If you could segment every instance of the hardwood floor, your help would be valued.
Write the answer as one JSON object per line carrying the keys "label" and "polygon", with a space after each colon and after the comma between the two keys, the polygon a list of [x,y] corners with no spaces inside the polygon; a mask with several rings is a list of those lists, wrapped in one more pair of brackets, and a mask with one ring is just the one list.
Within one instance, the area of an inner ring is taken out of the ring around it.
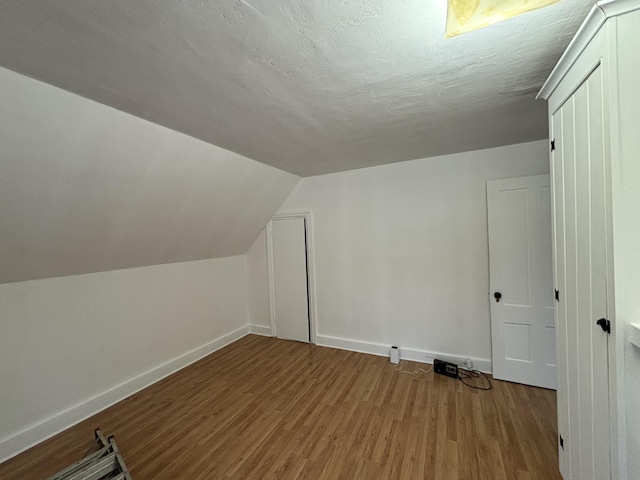
{"label": "hardwood floor", "polygon": [[[557,469],[555,392],[496,380],[492,391],[473,390],[454,379],[422,373],[411,375],[399,373],[385,358],[250,335],[14,458],[0,465],[0,479],[42,480],[83,457],[92,446],[93,430],[99,426],[105,435],[114,435],[134,480],[153,479],[423,479],[552,480],[561,478]],[[403,362],[403,369],[410,370],[425,365]]]}

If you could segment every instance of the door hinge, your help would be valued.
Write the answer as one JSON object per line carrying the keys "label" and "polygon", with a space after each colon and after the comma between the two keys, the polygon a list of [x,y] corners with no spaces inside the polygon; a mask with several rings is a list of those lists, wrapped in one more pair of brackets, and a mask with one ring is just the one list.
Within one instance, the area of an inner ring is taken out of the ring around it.
{"label": "door hinge", "polygon": [[564,452],[564,440],[562,436],[563,435],[559,435],[559,442],[560,446]]}
{"label": "door hinge", "polygon": [[559,302],[559,290],[556,289],[555,292],[555,300]]}
{"label": "door hinge", "polygon": [[555,151],[555,140],[554,138],[551,142],[551,151]]}
{"label": "door hinge", "polygon": [[601,318],[595,323],[598,325],[602,328],[603,331],[609,334],[611,333],[611,322],[605,318]]}

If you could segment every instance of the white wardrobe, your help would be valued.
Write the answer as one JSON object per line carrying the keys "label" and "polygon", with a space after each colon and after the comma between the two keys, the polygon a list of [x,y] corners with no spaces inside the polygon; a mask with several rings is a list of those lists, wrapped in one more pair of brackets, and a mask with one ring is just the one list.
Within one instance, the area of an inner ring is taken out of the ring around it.
{"label": "white wardrobe", "polygon": [[597,3],[558,63],[538,96],[549,101],[551,168],[554,237],[553,241],[558,352],[558,441],[561,472],[565,480],[640,480],[640,347],[633,343],[640,320],[640,0],[615,0]]}

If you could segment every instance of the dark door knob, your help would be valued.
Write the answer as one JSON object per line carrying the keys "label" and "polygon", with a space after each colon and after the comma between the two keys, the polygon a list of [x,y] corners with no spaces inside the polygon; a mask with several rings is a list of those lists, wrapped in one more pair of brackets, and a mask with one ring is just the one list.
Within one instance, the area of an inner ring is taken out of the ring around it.
{"label": "dark door knob", "polygon": [[499,292],[495,292],[494,295],[494,299],[495,297],[496,302],[500,302],[500,300],[502,296],[503,295]]}

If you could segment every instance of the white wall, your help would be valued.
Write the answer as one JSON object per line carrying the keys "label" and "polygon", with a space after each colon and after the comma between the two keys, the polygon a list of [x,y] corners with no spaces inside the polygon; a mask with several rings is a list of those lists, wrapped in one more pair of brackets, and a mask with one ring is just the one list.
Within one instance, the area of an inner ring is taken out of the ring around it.
{"label": "white wall", "polygon": [[0,286],[0,461],[94,413],[168,374],[242,336],[248,332],[246,256],[232,257],[6,284]]}
{"label": "white wall", "polygon": [[281,213],[308,210],[313,212],[317,295],[318,343],[382,353],[392,344],[398,344],[413,357],[422,358],[425,352],[437,352],[449,355],[475,358],[477,366],[488,368],[491,355],[488,291],[489,285],[486,199],[486,180],[549,173],[547,140],[504,147],[400,163],[303,179],[280,209]]}
{"label": "white wall", "polygon": [[260,231],[298,181],[299,177],[0,67],[0,461],[124,397],[249,331],[246,253]]}
{"label": "white wall", "polygon": [[0,283],[244,254],[298,181],[299,177],[46,84],[0,68],[0,259]]}

